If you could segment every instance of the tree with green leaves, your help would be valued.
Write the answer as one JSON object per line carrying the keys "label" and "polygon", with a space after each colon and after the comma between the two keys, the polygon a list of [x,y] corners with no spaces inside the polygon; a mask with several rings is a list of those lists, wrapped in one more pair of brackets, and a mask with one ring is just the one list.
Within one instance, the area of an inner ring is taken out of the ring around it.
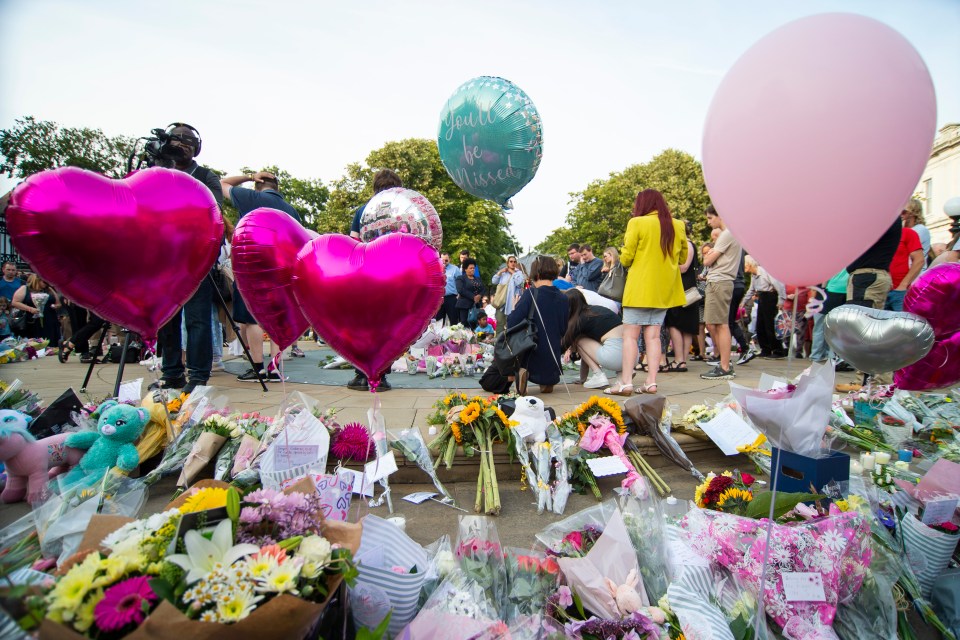
{"label": "tree with green leaves", "polygon": [[675,149],[666,149],[646,164],[632,165],[621,172],[611,173],[607,179],[593,181],[583,191],[571,193],[573,207],[566,219],[566,226],[555,230],[537,247],[538,251],[563,256],[571,242],[591,243],[599,254],[607,246],[621,247],[623,236],[637,193],[648,188],[656,189],[664,195],[674,217],[691,221],[693,228],[694,243],[708,239],[709,233],[703,213],[710,201],[706,188],[700,163],[689,154]]}
{"label": "tree with green leaves", "polygon": [[111,177],[121,177],[126,174],[127,158],[133,147],[134,139],[124,136],[108,137],[101,129],[61,127],[55,122],[36,120],[32,115],[16,120],[11,128],[0,130],[0,172],[6,173],[9,178],[24,178],[37,172],[62,166],[74,166],[102,173]]}
{"label": "tree with green leaves", "polygon": [[503,256],[512,252],[516,242],[508,231],[509,225],[501,208],[494,203],[471,196],[456,186],[442,165],[435,141],[424,139],[408,139],[389,143],[367,155],[364,165],[353,163],[347,166],[345,175],[335,181],[325,210],[319,218],[318,231],[348,233],[354,211],[372,197],[372,179],[377,170],[387,168],[394,170],[400,177],[405,187],[417,191],[426,197],[438,211],[443,229],[443,250],[451,252],[454,264],[460,250],[467,249],[477,260],[485,280],[494,273],[503,260]]}

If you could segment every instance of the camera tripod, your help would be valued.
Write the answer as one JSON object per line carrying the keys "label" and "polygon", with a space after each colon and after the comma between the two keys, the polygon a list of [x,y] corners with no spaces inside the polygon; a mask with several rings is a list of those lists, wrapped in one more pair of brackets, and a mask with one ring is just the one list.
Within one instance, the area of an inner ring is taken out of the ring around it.
{"label": "camera tripod", "polygon": [[[255,373],[264,392],[269,391],[259,370],[255,367],[247,345],[241,334],[240,329],[229,310],[225,301],[220,291],[209,272],[206,277],[210,281],[214,294],[213,301],[222,309],[242,348],[245,356]],[[130,340],[130,332],[126,329],[122,329],[124,336],[119,366],[114,386],[113,397],[118,396],[120,387],[123,377]],[[92,375],[94,368],[98,361],[96,355],[90,363],[79,392],[84,393]],[[106,325],[101,331],[95,354],[102,353],[103,344],[109,330],[110,324],[106,321]]]}

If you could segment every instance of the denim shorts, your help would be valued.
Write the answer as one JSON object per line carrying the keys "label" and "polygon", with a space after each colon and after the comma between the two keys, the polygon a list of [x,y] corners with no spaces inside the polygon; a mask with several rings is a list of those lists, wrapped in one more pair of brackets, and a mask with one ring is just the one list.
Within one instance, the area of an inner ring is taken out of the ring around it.
{"label": "denim shorts", "polygon": [[667,309],[663,308],[635,307],[623,307],[623,324],[646,326],[651,325],[662,325],[664,321]]}
{"label": "denim shorts", "polygon": [[617,372],[622,371],[622,362],[623,342],[622,338],[608,338],[597,351],[596,356],[597,360],[601,367]]}

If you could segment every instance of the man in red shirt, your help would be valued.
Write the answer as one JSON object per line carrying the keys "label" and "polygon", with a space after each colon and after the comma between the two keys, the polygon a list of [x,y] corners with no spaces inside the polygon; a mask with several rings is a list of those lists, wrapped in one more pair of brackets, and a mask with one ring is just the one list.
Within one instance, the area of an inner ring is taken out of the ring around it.
{"label": "man in red shirt", "polygon": [[913,229],[904,227],[901,232],[900,241],[889,268],[892,283],[892,287],[887,296],[884,309],[894,311],[902,311],[905,292],[920,273],[924,265],[924,257],[922,243],[917,233]]}

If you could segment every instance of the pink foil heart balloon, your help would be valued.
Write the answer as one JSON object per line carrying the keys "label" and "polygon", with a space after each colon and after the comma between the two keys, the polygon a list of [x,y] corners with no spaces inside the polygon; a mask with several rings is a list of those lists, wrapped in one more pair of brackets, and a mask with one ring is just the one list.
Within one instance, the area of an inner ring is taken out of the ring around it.
{"label": "pink foil heart balloon", "polygon": [[36,272],[67,298],[110,321],[142,334],[148,341],[155,338],[160,327],[193,295],[219,254],[224,226],[218,205],[207,187],[184,172],[158,168],[141,171],[119,181],[70,166],[33,175],[16,188],[7,211],[7,222],[15,247]]}
{"label": "pink foil heart balloon", "polygon": [[435,314],[443,299],[445,280],[436,250],[416,236],[400,233],[381,237],[365,245],[347,236],[332,234],[322,235],[304,246],[299,253],[294,271],[293,291],[305,317],[332,348],[363,371],[373,384],[422,333]]}
{"label": "pink foil heart balloon", "polygon": [[309,326],[293,293],[292,279],[298,251],[318,234],[308,230],[285,212],[267,208],[259,208],[242,217],[237,225],[232,244],[232,265],[236,283],[246,305],[259,324],[277,345],[279,352],[294,343]]}
{"label": "pink foil heart balloon", "polygon": [[952,385],[960,380],[960,263],[947,263],[927,270],[909,288],[904,299],[904,310],[924,317],[934,329],[936,338],[933,348],[924,358],[894,373],[894,382],[898,388],[917,391],[935,389]]}

